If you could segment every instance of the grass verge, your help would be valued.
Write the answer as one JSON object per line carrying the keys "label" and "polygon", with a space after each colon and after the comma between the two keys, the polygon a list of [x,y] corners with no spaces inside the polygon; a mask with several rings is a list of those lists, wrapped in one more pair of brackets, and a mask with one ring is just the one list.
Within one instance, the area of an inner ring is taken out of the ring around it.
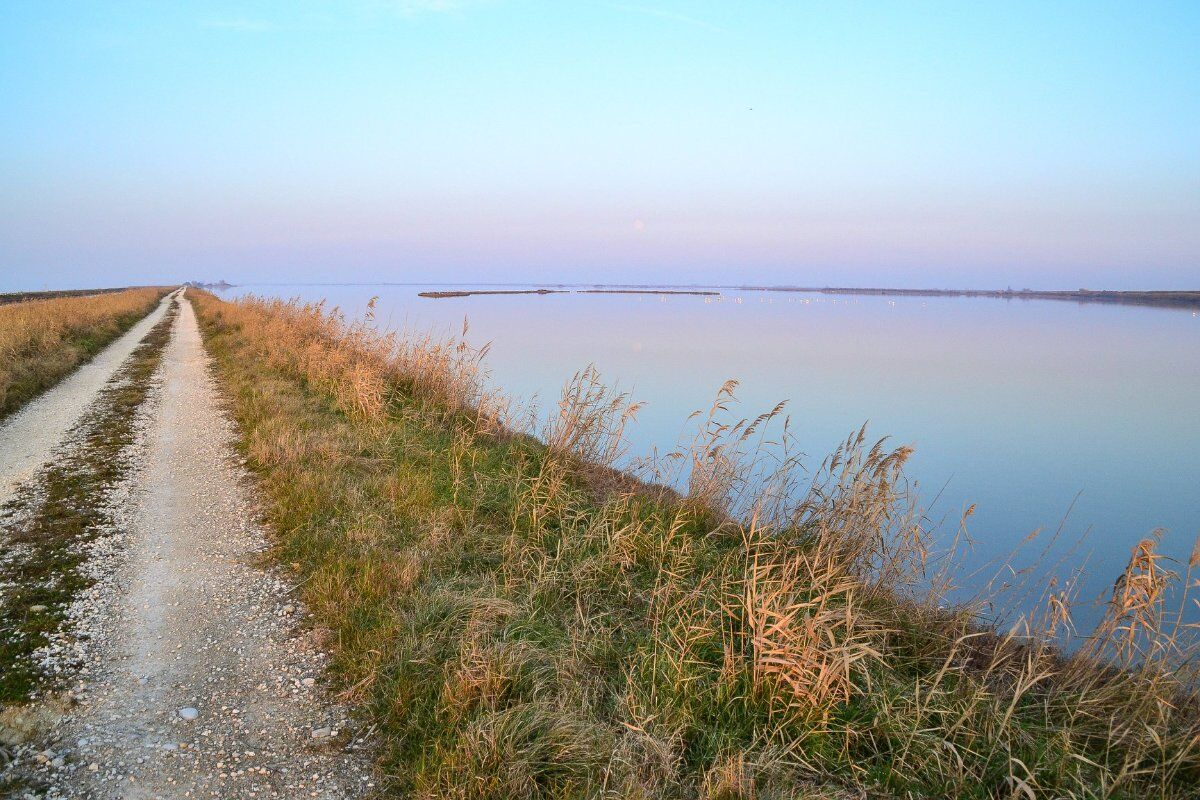
{"label": "grass verge", "polygon": [[0,420],[13,412],[30,399],[55,384],[130,328],[152,310],[167,292],[167,288],[137,288],[86,296],[68,296],[28,300],[0,305]]}
{"label": "grass verge", "polygon": [[945,608],[930,567],[929,536],[902,479],[907,452],[853,436],[800,488],[790,458],[763,470],[753,444],[780,410],[746,422],[726,421],[732,385],[699,420],[695,446],[665,459],[684,468],[687,491],[679,495],[613,472],[624,423],[634,409],[586,370],[565,388],[557,417],[537,438],[514,431],[502,400],[481,390],[478,353],[462,342],[382,336],[319,306],[249,300],[233,303],[195,294],[202,329],[241,428],[244,453],[261,478],[278,558],[298,572],[317,624],[329,630],[336,681],[381,731],[381,768],[395,795],[423,798],[779,798],[863,796],[930,797],[1193,797],[1200,782],[1200,729],[1192,632],[1166,604],[1179,577],[1148,538],[1136,548],[1110,599],[1105,620],[1069,658],[1049,643],[1069,625],[1070,591],[1046,586],[1044,606],[1010,634],[986,629],[968,609]]}

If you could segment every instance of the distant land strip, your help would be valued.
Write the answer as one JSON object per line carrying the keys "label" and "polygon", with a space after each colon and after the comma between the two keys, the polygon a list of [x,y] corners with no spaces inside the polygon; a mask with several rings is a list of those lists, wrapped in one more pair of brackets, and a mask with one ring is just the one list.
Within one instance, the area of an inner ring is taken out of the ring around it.
{"label": "distant land strip", "polygon": [[663,289],[620,289],[597,288],[579,290],[579,293],[590,294],[643,294],[666,295],[690,295],[719,296],[721,292],[713,290],[693,290]]}
{"label": "distant land strip", "polygon": [[1042,299],[1190,308],[1200,308],[1200,291],[1178,290],[1129,291],[1091,290],[1086,289],[1072,290],[979,290],[813,287],[769,286],[741,285],[722,288],[750,291],[812,293],[846,295],[907,296],[918,297],[984,297],[1004,299]]}
{"label": "distant land strip", "polygon": [[[543,289],[526,290],[451,290],[419,292],[417,296],[434,299],[439,299],[465,297],[475,295],[540,295],[562,293],[572,293],[571,289]],[[609,289],[577,289],[575,293],[596,294],[641,294],[664,295],[694,295],[719,296],[721,292],[713,290],[685,290],[663,289]]]}
{"label": "distant land strip", "polygon": [[541,295],[557,293],[570,293],[566,290],[558,289],[534,289],[530,290],[460,290],[430,291],[420,292],[418,296],[427,298],[438,299],[465,297],[475,295]]}
{"label": "distant land strip", "polygon": [[721,290],[854,295],[922,297],[983,297],[1000,299],[1051,300],[1200,309],[1200,290],[1145,290],[1133,291],[1080,289],[1076,290],[1011,290],[865,288],[855,287],[810,287],[779,285],[724,285],[708,287],[680,287],[645,285],[636,286],[618,285],[609,287],[508,290],[449,290],[420,292],[418,296],[437,299],[485,295],[510,295],[570,293],[593,294],[644,294],[721,296]]}
{"label": "distant land strip", "polygon": [[113,287],[115,288],[33,291],[5,293],[0,293],[0,305],[35,300],[42,300],[69,297],[99,295],[120,292],[133,287]]}

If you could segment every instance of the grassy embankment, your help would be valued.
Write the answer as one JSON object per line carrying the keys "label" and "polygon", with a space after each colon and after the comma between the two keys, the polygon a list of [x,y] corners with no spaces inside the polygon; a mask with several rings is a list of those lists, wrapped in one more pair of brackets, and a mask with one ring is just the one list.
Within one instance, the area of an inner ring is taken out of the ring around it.
{"label": "grassy embankment", "polygon": [[856,796],[860,786],[881,796],[966,797],[1184,797],[1200,786],[1200,729],[1189,640],[1163,605],[1174,576],[1149,539],[1136,549],[1099,630],[1069,659],[1041,642],[1068,623],[1069,592],[1052,588],[1027,637],[1005,636],[980,628],[967,610],[942,610],[929,582],[927,536],[905,492],[902,470],[908,452],[851,438],[794,503],[789,490],[745,495],[746,457],[762,427],[722,425],[727,391],[700,424],[696,445],[677,459],[691,472],[687,497],[639,484],[609,470],[629,407],[585,372],[564,393],[559,419],[544,433],[547,444],[506,429],[502,401],[479,394],[478,353],[461,343],[382,339],[319,308],[260,302],[232,304],[199,296],[201,323],[242,430],[245,453],[260,475],[280,561],[296,569],[317,624],[329,630],[337,687],[379,728],[381,767],[397,795],[429,798],[618,797],[782,798]]}
{"label": "grassy embankment", "polygon": [[169,289],[148,287],[131,289],[88,296],[67,296],[48,299],[31,299],[0,305],[0,419],[11,413],[37,394],[52,386],[127,330],[153,309]]}

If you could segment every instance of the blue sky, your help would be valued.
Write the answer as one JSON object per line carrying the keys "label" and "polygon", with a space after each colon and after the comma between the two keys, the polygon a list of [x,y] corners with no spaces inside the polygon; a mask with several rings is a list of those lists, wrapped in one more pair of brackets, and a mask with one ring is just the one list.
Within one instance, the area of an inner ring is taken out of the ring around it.
{"label": "blue sky", "polygon": [[8,1],[0,36],[0,288],[36,288],[226,277],[231,280],[732,282],[969,287],[1200,288],[1200,3],[1019,3],[548,2],[423,0],[49,3]]}

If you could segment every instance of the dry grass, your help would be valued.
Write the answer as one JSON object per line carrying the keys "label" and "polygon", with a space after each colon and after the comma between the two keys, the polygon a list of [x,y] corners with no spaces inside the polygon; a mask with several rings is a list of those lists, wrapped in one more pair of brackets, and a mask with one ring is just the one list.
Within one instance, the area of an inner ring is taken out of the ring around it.
{"label": "dry grass", "polygon": [[0,306],[0,417],[5,416],[42,391],[56,383],[151,311],[168,290],[161,288],[139,288],[89,296],[75,296],[27,300]]}
{"label": "dry grass", "polygon": [[297,565],[319,624],[332,630],[337,678],[382,733],[381,767],[397,795],[423,797],[801,798],[872,795],[904,797],[1195,797],[1200,774],[1195,632],[1182,618],[1192,571],[1166,562],[1153,536],[1137,546],[1115,588],[1103,623],[1066,654],[1050,642],[1072,637],[1070,591],[1047,586],[1044,606],[1008,632],[987,629],[968,608],[946,608],[940,590],[953,580],[932,567],[931,536],[903,477],[908,451],[855,434],[810,477],[802,472],[780,407],[754,420],[737,421],[730,383],[695,421],[691,445],[643,464],[642,477],[676,480],[680,493],[610,477],[632,407],[588,369],[568,385],[553,421],[535,437],[515,430],[504,398],[483,395],[479,351],[458,341],[379,335],[319,305],[257,301],[229,304],[201,295],[200,317],[268,498],[280,560]]}

